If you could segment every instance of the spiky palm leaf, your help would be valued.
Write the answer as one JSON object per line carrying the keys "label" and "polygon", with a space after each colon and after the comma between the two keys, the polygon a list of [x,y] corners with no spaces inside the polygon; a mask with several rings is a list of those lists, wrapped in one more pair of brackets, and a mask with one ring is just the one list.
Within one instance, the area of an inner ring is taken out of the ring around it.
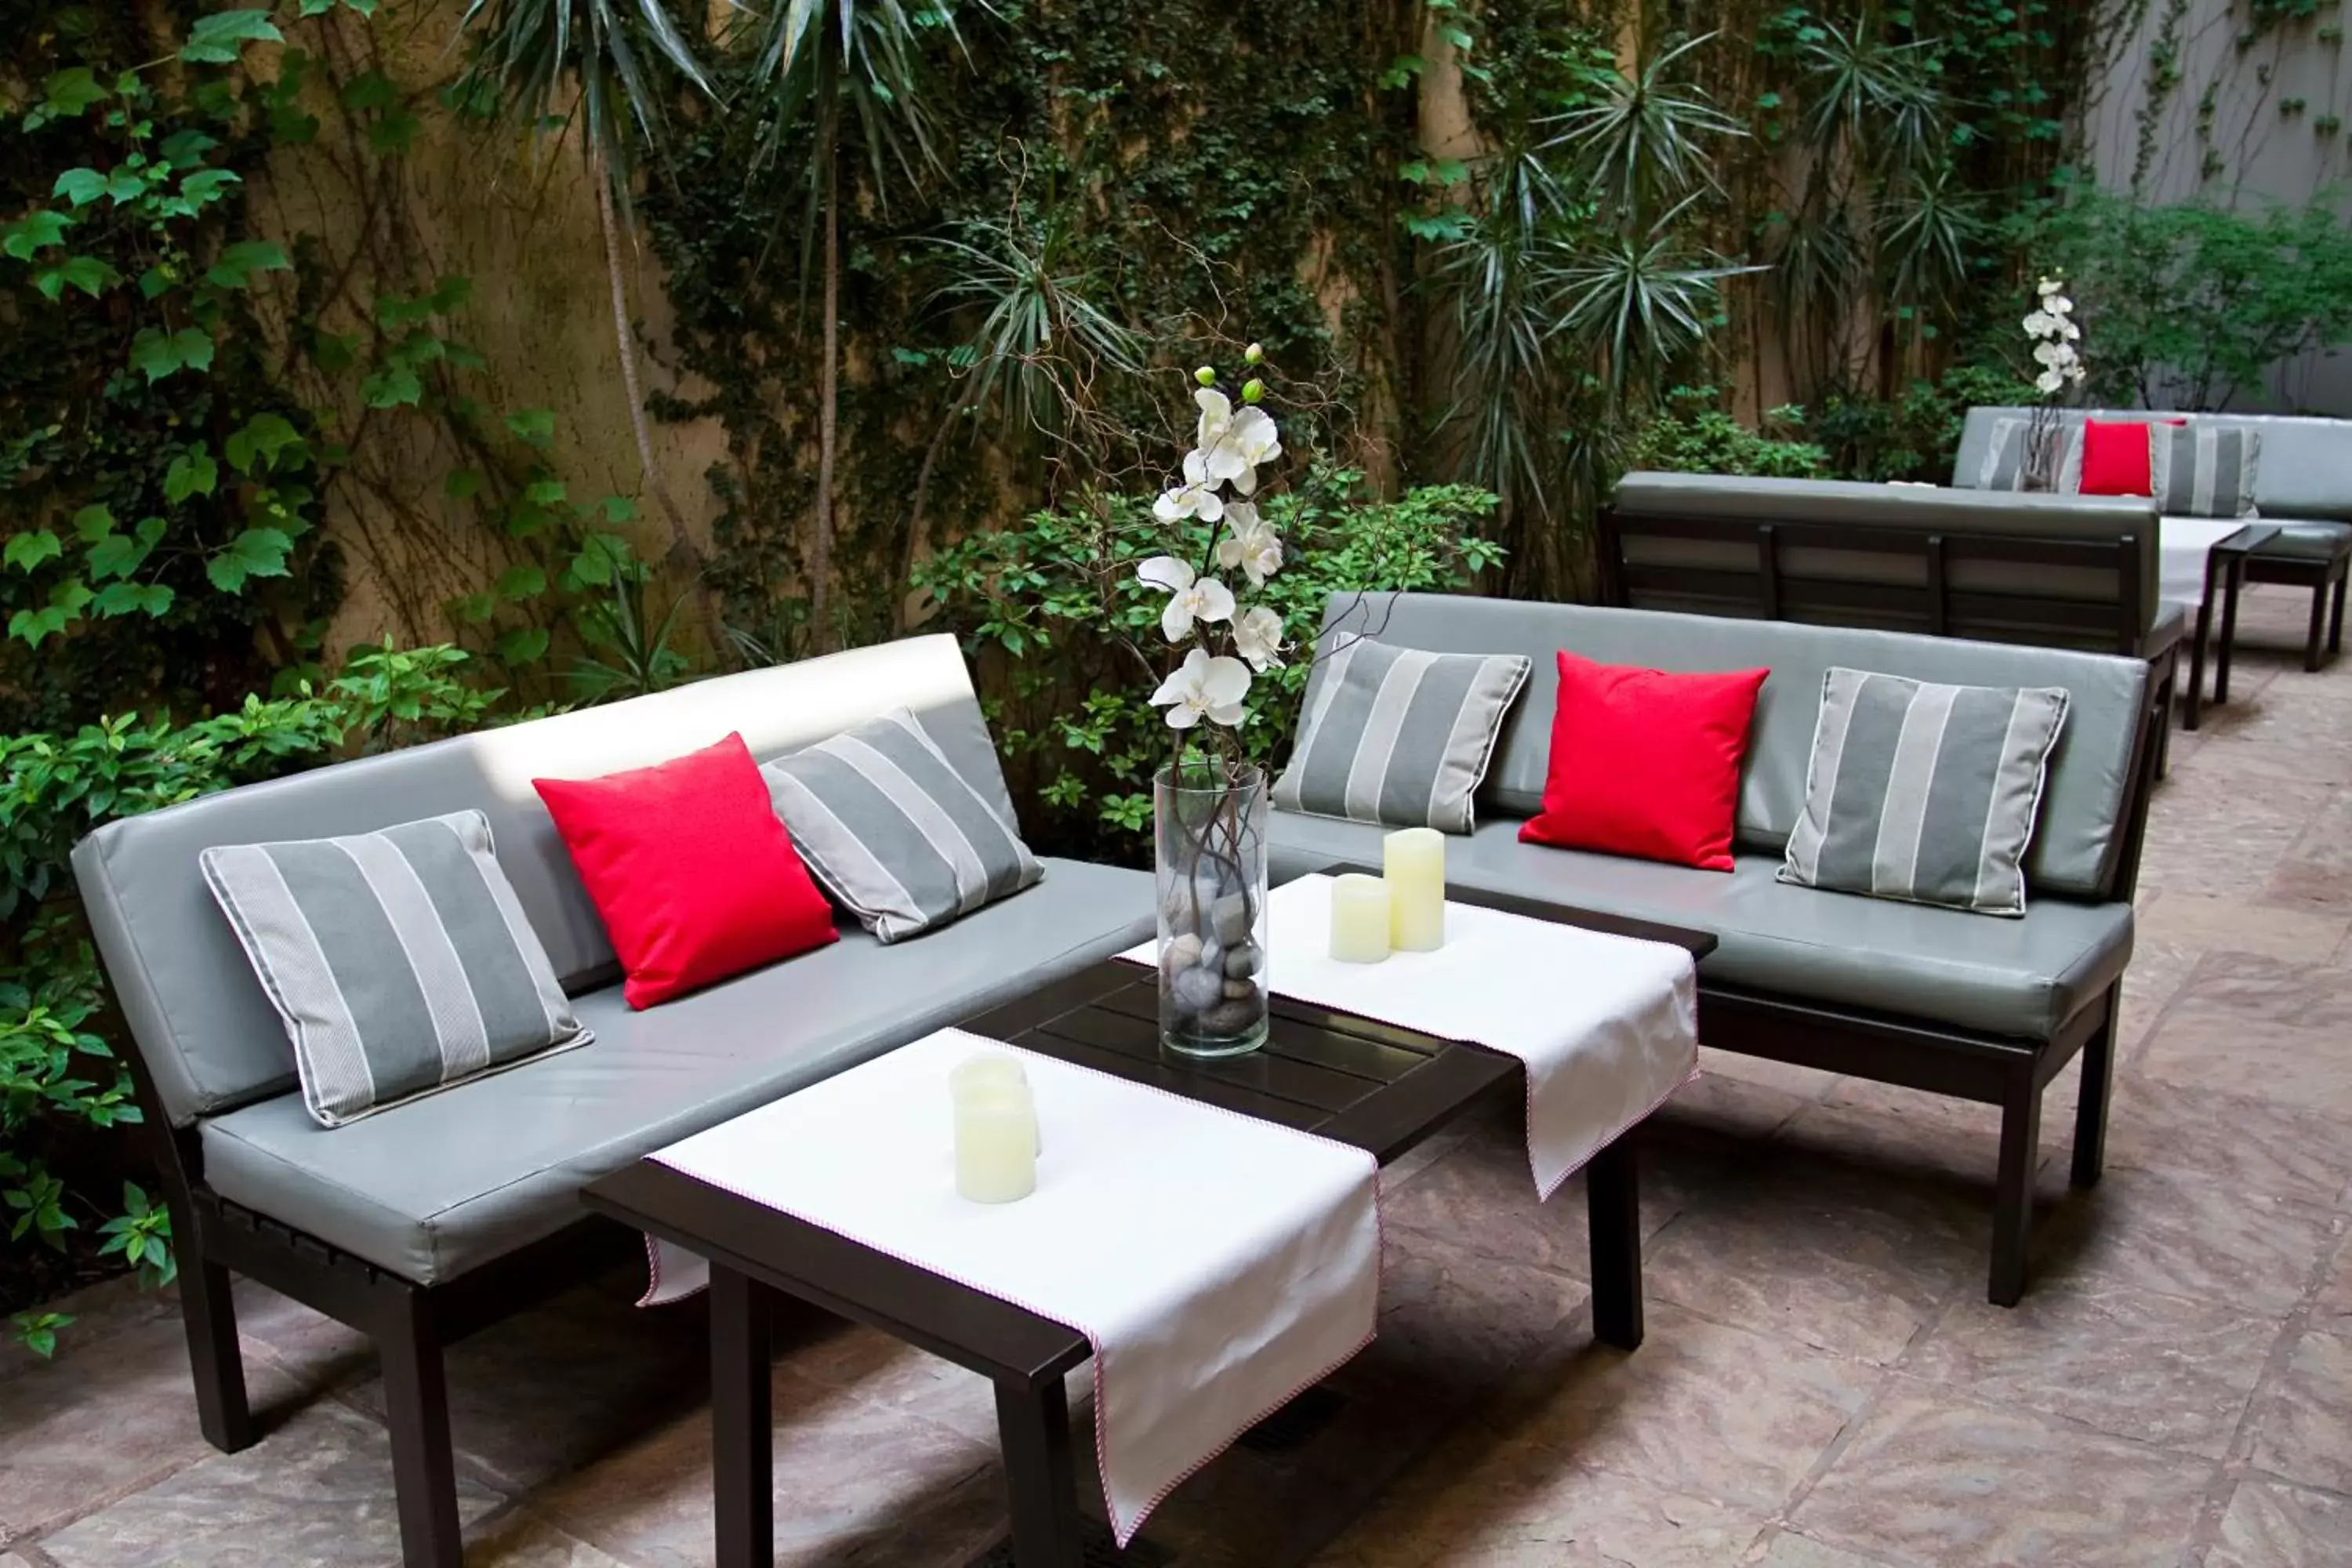
{"label": "spiky palm leaf", "polygon": [[1684,40],[1660,53],[1632,75],[1612,70],[1597,75],[1597,100],[1546,121],[1558,131],[1546,148],[1568,151],[1595,194],[1621,213],[1644,216],[1662,207],[1673,206],[1697,191],[1717,189],[1714,140],[1746,135],[1745,125],[1717,107],[1705,88],[1681,75],[1687,58],[1717,35],[1709,34]]}

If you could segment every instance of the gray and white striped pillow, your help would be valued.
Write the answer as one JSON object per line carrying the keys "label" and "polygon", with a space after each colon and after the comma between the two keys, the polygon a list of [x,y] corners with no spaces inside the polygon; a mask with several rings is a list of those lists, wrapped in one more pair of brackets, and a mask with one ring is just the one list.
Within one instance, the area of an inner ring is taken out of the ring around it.
{"label": "gray and white striped pillow", "polygon": [[323,1126],[337,1127],[392,1105],[535,1057],[590,1042],[495,857],[486,816],[467,811],[352,837],[206,848],[199,857],[202,872],[290,1035],[306,1109]]}
{"label": "gray and white striped pillow", "polygon": [[1039,882],[1045,871],[1014,830],[952,766],[908,710],[900,709],[763,767],[771,798],[803,858],[823,886],[885,943],[920,933]]}
{"label": "gray and white striped pillow", "polygon": [[2025,913],[2024,858],[2036,822],[2048,760],[2066,717],[2070,694],[2056,688],[1991,688],[1932,684],[1888,675],[1832,667],[1825,678],[1802,812],[1790,837],[1780,881],[2007,916]]}
{"label": "gray and white striped pillow", "polygon": [[[1978,475],[1977,489],[2016,492],[2022,489],[2030,419],[2004,417],[1994,420]],[[2084,441],[2079,421],[2059,430],[2059,469],[2054,494],[2074,494],[2080,491]]]}
{"label": "gray and white striped pillow", "polygon": [[1426,826],[1462,835],[1473,830],[1473,795],[1485,776],[1504,717],[1528,676],[1529,659],[1520,655],[1435,654],[1359,637],[1331,657],[1301,728],[1292,759],[1274,787],[1273,803],[1282,809],[1398,826]]}
{"label": "gray and white striped pillow", "polygon": [[2193,421],[2183,425],[2157,425],[2151,449],[2152,489],[2164,515],[2224,519],[2252,516],[2261,448],[2260,432]]}

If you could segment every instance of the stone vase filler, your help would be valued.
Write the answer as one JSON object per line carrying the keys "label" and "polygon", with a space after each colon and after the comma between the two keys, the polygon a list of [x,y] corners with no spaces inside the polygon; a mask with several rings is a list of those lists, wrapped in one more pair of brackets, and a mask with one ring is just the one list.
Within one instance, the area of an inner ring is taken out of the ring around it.
{"label": "stone vase filler", "polygon": [[1154,781],[1160,1027],[1164,1046],[1183,1056],[1212,1058],[1244,1054],[1264,1045],[1269,1026],[1266,982],[1267,782],[1262,769],[1203,758],[1164,768]]}

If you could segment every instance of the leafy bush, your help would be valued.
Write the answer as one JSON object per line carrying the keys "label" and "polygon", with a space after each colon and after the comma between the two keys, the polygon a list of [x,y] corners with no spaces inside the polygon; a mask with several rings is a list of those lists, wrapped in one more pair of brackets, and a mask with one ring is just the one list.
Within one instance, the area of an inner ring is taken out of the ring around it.
{"label": "leafy bush", "polygon": [[1829,478],[1830,455],[1822,447],[1799,437],[1806,418],[1803,409],[1785,405],[1768,411],[1762,428],[1751,429],[1715,405],[1720,394],[1711,387],[1677,387],[1669,394],[1665,405],[1635,437],[1631,456],[1632,469],[1794,479]]}
{"label": "leafy bush", "polygon": [[[88,1218],[105,1239],[97,1255],[121,1254],[150,1284],[166,1283],[174,1273],[168,1214],[134,1184],[124,1184],[119,1213],[71,1186],[55,1157],[89,1133],[142,1121],[127,1066],[105,1034],[110,1010],[105,984],[72,892],[67,858],[74,843],[100,824],[360,752],[381,751],[486,721],[501,695],[470,687],[460,678],[469,656],[449,647],[402,651],[387,646],[360,649],[324,689],[269,700],[250,696],[240,708],[184,723],[164,716],[118,715],[68,732],[0,736],[0,1205],[12,1244],[33,1238],[61,1256]],[[19,1338],[45,1353],[64,1321],[57,1313],[21,1313],[16,1321]],[[37,1272],[10,1268],[11,1295],[39,1283]]]}
{"label": "leafy bush", "polygon": [[[1163,715],[1146,701],[1165,671],[1139,666],[1100,630],[1115,625],[1145,647],[1153,645],[1164,594],[1136,580],[1135,563],[1164,545],[1171,530],[1150,520],[1150,498],[1110,497],[1097,507],[1039,511],[1014,527],[971,535],[930,558],[916,573],[941,626],[959,634],[981,668],[1000,747],[1032,837],[1061,852],[1140,863],[1151,815],[1150,777],[1174,752]],[[1286,564],[1255,598],[1282,616],[1296,653],[1254,685],[1242,736],[1248,756],[1265,765],[1280,762],[1292,736],[1325,604],[1334,593],[1390,590],[1462,591],[1501,558],[1501,548],[1478,531],[1498,504],[1493,493],[1460,485],[1414,489],[1393,500],[1366,500],[1362,474],[1320,467],[1280,494],[1265,497],[1260,514],[1285,540]],[[1192,524],[1189,545],[1205,556],[1210,529]]]}
{"label": "leafy bush", "polygon": [[1969,409],[1976,405],[2008,406],[2035,402],[2038,395],[2020,373],[1998,361],[1956,363],[1935,381],[1916,381],[1898,397],[1885,400],[1861,394],[1831,395],[1809,422],[1809,430],[1832,455],[1832,471],[1839,477],[1875,481],[1902,480],[1948,485]]}
{"label": "leafy bush", "polygon": [[2326,204],[2235,211],[2203,203],[2148,208],[2111,195],[2086,193],[2052,219],[2042,239],[2043,267],[2064,266],[2079,300],[2093,395],[2110,405],[2221,408],[2241,394],[2260,394],[2268,370],[2285,358],[2352,342],[2352,232]]}

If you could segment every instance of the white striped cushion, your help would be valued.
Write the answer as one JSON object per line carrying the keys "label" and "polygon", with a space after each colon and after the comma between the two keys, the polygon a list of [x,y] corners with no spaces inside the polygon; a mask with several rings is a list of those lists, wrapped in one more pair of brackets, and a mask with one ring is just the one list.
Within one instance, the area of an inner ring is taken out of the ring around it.
{"label": "white striped cushion", "polygon": [[487,816],[468,810],[354,837],[207,848],[198,857],[203,874],[290,1036],[306,1109],[325,1127],[340,1126],[386,1107],[538,1056],[589,1042],[495,857]]}
{"label": "white striped cushion", "polygon": [[1789,838],[1780,881],[2010,917],[2025,913],[2024,858],[2036,822],[2048,760],[2065,719],[2070,695],[2059,688],[2024,689],[1942,685],[1833,666],[1825,676],[1803,810]]}
{"label": "white striped cushion", "polygon": [[[1975,488],[1990,490],[2019,491],[2023,489],[2024,467],[2031,421],[2023,418],[2003,417],[1993,422]],[[2075,494],[2080,492],[2084,441],[2081,423],[2072,423],[2059,431],[2060,456],[2055,494]]]}
{"label": "white striped cushion", "polygon": [[959,774],[908,710],[900,709],[762,768],[772,802],[811,871],[831,894],[885,943],[926,931],[1040,881],[1045,872],[1011,824]]}
{"label": "white striped cushion", "polygon": [[1437,654],[1359,637],[1339,649],[1321,675],[1289,763],[1275,785],[1273,802],[1280,809],[1399,826],[1428,826],[1465,835],[1473,829],[1473,795],[1485,776],[1503,720],[1528,677],[1530,660],[1520,655]]}
{"label": "white striped cushion", "polygon": [[2231,519],[2255,515],[2254,493],[2261,456],[2261,433],[2240,427],[2221,427],[2200,420],[2180,425],[2156,426],[2151,449],[2152,489],[2166,516]]}

